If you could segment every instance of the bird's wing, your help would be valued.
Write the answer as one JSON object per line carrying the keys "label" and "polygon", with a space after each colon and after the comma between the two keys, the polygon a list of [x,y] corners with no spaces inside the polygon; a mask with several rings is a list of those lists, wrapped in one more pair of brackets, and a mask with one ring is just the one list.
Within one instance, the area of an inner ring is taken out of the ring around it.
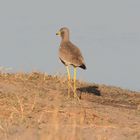
{"label": "bird's wing", "polygon": [[74,65],[75,66],[79,66],[83,64],[84,64],[84,59],[79,48],[77,47],[69,41],[70,42],[65,42],[61,44],[59,51],[59,56],[61,60],[68,64]]}

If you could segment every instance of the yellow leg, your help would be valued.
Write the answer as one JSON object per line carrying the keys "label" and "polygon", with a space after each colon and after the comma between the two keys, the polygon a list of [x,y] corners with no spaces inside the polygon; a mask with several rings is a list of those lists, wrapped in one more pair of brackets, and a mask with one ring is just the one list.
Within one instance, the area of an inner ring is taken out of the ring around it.
{"label": "yellow leg", "polygon": [[70,67],[66,66],[68,78],[68,99],[70,96],[70,84],[71,78],[69,68]]}
{"label": "yellow leg", "polygon": [[76,67],[74,67],[74,97],[78,97],[76,91]]}

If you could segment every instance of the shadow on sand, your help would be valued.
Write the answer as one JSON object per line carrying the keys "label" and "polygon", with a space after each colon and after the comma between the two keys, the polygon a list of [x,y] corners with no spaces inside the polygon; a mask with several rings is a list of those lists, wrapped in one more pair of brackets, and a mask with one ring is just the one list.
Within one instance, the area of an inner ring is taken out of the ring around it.
{"label": "shadow on sand", "polygon": [[87,87],[83,87],[76,89],[82,93],[83,92],[85,92],[91,94],[93,94],[97,96],[101,96],[100,89],[99,91],[98,86],[85,86]]}

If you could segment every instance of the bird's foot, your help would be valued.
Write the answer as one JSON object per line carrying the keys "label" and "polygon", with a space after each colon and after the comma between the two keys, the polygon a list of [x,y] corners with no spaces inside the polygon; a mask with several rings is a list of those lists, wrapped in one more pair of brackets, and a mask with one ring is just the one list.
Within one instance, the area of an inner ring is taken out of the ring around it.
{"label": "bird's foot", "polygon": [[77,99],[80,103],[80,99],[76,92],[74,94],[74,99]]}
{"label": "bird's foot", "polygon": [[70,99],[71,98],[69,93],[66,98],[66,99]]}

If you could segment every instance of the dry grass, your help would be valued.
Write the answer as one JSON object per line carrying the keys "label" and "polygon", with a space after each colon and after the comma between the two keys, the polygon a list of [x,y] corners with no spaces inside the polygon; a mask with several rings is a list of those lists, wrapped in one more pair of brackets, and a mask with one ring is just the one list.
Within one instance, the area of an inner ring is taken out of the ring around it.
{"label": "dry grass", "polygon": [[[132,137],[135,132],[136,136],[132,138],[135,139],[140,137],[139,133],[140,127],[137,126],[140,121],[140,114],[137,108],[140,103],[140,95],[135,92],[128,91],[113,87],[108,87],[103,85],[99,86],[94,84],[88,84],[81,82],[77,81],[79,89],[78,92],[81,97],[80,104],[77,100],[71,99],[67,100],[66,97],[67,93],[67,89],[66,85],[67,79],[65,76],[60,77],[58,76],[51,76],[44,73],[32,72],[34,73],[18,73],[14,74],[6,73],[1,73],[0,76],[0,139],[7,140],[30,140],[34,139],[41,140],[81,140],[90,139],[105,140],[112,139],[115,137],[120,139],[123,138]],[[118,116],[119,114],[123,114],[122,116]],[[127,131],[130,135],[126,135]]]}

